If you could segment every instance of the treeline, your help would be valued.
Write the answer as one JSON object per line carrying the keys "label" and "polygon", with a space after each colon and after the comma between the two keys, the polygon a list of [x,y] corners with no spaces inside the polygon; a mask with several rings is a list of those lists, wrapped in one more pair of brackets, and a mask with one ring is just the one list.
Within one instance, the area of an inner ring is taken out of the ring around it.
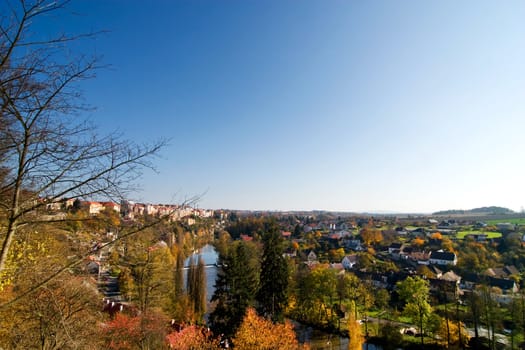
{"label": "treeline", "polygon": [[439,211],[432,214],[433,215],[462,215],[475,214],[498,215],[502,215],[515,214],[515,212],[507,208],[494,206],[484,207],[476,208],[468,210],[449,210]]}

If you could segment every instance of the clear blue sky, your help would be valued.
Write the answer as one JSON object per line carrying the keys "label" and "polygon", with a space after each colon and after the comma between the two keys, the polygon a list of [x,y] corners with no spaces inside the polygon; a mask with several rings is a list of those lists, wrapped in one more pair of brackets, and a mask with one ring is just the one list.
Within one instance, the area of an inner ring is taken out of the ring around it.
{"label": "clear blue sky", "polygon": [[111,32],[81,47],[87,52],[98,52],[112,68],[98,72],[97,78],[84,84],[86,100],[98,108],[91,116],[102,129],[117,129],[140,142],[164,137],[173,139],[156,162],[159,173],[146,172],[142,180],[143,191],[135,198],[149,202],[169,202],[205,192],[198,205],[207,208],[294,210],[320,209],[350,211],[387,210],[405,212],[429,212],[442,209],[464,209],[495,204],[519,211],[525,202],[525,2],[521,1],[239,1],[198,0],[178,1],[85,0],[71,4],[80,15],[52,23],[63,30],[107,29]]}

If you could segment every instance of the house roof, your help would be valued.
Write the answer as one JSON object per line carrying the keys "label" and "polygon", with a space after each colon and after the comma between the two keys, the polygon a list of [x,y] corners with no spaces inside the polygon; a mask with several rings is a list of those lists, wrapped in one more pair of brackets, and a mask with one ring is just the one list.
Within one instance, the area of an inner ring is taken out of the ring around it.
{"label": "house roof", "polygon": [[511,265],[510,266],[506,266],[501,268],[489,268],[483,273],[486,275],[498,278],[505,278],[511,275],[519,275],[519,272],[515,266]]}
{"label": "house roof", "polygon": [[344,268],[342,264],[340,263],[331,263],[330,266],[330,268],[338,270],[343,270]]}
{"label": "house roof", "polygon": [[498,278],[490,276],[485,276],[471,273],[463,275],[463,280],[466,281],[478,284],[487,284],[493,287],[497,287],[503,290],[508,290],[514,288],[515,284],[514,280],[508,279]]}
{"label": "house roof", "polygon": [[444,260],[449,261],[454,261],[456,258],[456,254],[454,253],[448,252],[432,251],[430,255],[430,259]]}
{"label": "house roof", "polygon": [[291,232],[287,231],[282,231],[282,236],[285,237],[289,237],[291,236]]}
{"label": "house roof", "polygon": [[514,265],[509,265],[511,266],[505,266],[505,269],[509,275],[519,275],[520,272],[519,271]]}
{"label": "house roof", "polygon": [[498,278],[491,278],[490,284],[494,287],[497,287],[503,290],[507,290],[511,289],[515,286],[515,282],[513,280]]}
{"label": "house roof", "polygon": [[460,281],[461,279],[461,277],[456,274],[452,271],[450,271],[442,275],[441,279],[444,280],[453,282]]}
{"label": "house roof", "polygon": [[436,266],[434,265],[429,265],[428,268],[436,275],[442,275],[443,272]]}
{"label": "house roof", "polygon": [[430,259],[429,258],[429,253],[425,252],[411,252],[410,255],[411,258],[417,260],[421,260],[421,261]]}
{"label": "house roof", "polygon": [[355,254],[351,254],[353,255],[348,255],[343,258],[343,260],[346,259],[350,262],[357,263],[358,259],[358,256]]}
{"label": "house roof", "polygon": [[246,241],[252,241],[253,239],[253,237],[243,234],[240,235],[241,240]]}

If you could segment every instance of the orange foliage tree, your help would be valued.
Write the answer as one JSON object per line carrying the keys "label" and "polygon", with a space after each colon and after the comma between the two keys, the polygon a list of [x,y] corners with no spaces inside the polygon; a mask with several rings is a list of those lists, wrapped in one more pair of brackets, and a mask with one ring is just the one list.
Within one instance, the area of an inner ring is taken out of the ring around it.
{"label": "orange foliage tree", "polygon": [[170,349],[177,350],[211,350],[220,349],[219,339],[213,337],[213,336],[209,330],[204,328],[193,325],[182,328],[182,330],[173,332],[167,335],[166,339]]}
{"label": "orange foliage tree", "polygon": [[437,240],[442,240],[442,238],[443,238],[441,233],[440,232],[436,232],[432,234],[431,237],[432,239]]}
{"label": "orange foliage tree", "polygon": [[252,308],[248,308],[247,312],[240,327],[237,331],[233,340],[234,347],[238,350],[261,350],[270,349],[291,350],[308,349],[308,345],[300,345],[297,339],[291,323],[287,322],[284,324],[274,324],[271,321],[257,315],[256,311]]}
{"label": "orange foliage tree", "polygon": [[157,313],[148,313],[147,315],[129,316],[121,313],[117,313],[114,319],[104,325],[106,348],[114,350],[124,350],[140,348],[162,348],[165,344],[165,338],[167,331],[168,320],[162,315]]}
{"label": "orange foliage tree", "polygon": [[417,237],[412,240],[412,245],[417,246],[415,247],[420,247],[424,245],[425,242],[422,238],[418,237]]}

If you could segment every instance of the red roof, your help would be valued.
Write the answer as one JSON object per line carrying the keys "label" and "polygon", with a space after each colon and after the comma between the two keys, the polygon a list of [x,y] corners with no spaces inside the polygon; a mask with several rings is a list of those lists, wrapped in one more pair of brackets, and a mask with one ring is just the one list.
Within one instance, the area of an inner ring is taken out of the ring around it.
{"label": "red roof", "polygon": [[252,241],[253,239],[253,237],[247,235],[241,234],[241,240],[246,241]]}

